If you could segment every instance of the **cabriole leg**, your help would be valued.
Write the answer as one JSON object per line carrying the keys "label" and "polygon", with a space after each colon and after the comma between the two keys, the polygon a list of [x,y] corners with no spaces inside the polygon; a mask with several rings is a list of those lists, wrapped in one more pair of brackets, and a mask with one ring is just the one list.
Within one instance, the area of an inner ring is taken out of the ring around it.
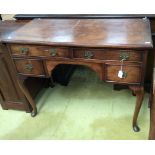
{"label": "cabriole leg", "polygon": [[134,112],[132,126],[133,126],[133,130],[136,132],[139,132],[140,130],[140,128],[138,126],[137,121],[141,106],[143,101],[144,95],[144,87],[142,86],[130,86],[129,88],[131,89],[136,96],[137,97],[136,102],[135,111]]}
{"label": "cabriole leg", "polygon": [[24,85],[22,81],[21,82],[20,78],[17,78],[17,81],[21,90],[25,96],[26,98],[29,102],[32,108],[31,116],[34,117],[37,115],[37,110],[36,105],[34,101],[29,93],[27,89]]}
{"label": "cabriole leg", "polygon": [[49,84],[51,88],[55,87],[54,82],[52,75],[51,75],[50,79],[50,83]]}

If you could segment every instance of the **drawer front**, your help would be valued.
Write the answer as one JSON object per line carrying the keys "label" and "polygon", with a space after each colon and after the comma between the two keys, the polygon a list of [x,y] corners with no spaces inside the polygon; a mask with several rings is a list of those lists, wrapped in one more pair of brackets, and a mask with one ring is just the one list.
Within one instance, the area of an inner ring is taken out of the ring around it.
{"label": "drawer front", "polygon": [[36,56],[45,57],[45,56],[49,57],[53,57],[54,59],[54,57],[59,58],[63,57],[64,58],[68,58],[69,56],[69,49],[64,47],[60,48],[59,47],[45,46],[41,46],[37,45],[39,46],[29,45],[10,45],[11,52],[13,56]]}
{"label": "drawer front", "polygon": [[73,57],[75,58],[90,59],[94,60],[92,59],[105,60],[122,60],[120,59],[125,58],[125,60],[130,61],[142,61],[143,52],[138,51],[124,50],[105,50],[93,49],[95,50],[91,49],[73,49]]}
{"label": "drawer front", "polygon": [[18,73],[32,75],[42,75],[46,74],[44,72],[43,64],[42,61],[34,60],[27,60],[21,59],[17,59],[15,60],[14,60],[17,70]]}
{"label": "drawer front", "polygon": [[105,64],[105,80],[110,82],[123,83],[139,83],[143,82],[141,80],[141,72],[142,70],[140,65],[123,65],[123,66],[122,70],[124,74],[123,78],[118,77],[118,73],[121,68],[121,67],[122,66],[118,65]]}

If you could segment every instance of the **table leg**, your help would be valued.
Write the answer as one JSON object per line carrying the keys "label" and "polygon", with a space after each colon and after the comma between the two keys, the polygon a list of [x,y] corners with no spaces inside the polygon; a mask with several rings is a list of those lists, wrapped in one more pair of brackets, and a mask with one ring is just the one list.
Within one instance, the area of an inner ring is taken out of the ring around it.
{"label": "table leg", "polygon": [[155,60],[154,58],[154,62],[153,77],[152,84],[150,96],[150,125],[149,136],[149,140],[155,140]]}
{"label": "table leg", "polygon": [[54,88],[55,87],[54,82],[52,75],[51,74],[50,80],[50,84],[49,84],[51,88]]}
{"label": "table leg", "polygon": [[132,123],[133,129],[135,132],[139,132],[140,130],[140,129],[137,124],[137,120],[140,110],[143,100],[144,96],[144,87],[142,86],[132,86],[128,87],[133,91],[133,94],[135,94],[137,98],[136,101],[135,111],[134,112],[133,119]]}
{"label": "table leg", "polygon": [[152,97],[152,100],[150,110],[150,127],[149,136],[149,140],[155,140],[155,97]]}
{"label": "table leg", "polygon": [[24,85],[22,81],[21,83],[21,81],[18,77],[17,80],[19,86],[21,90],[25,96],[26,98],[29,102],[32,108],[31,116],[34,117],[37,115],[37,110],[36,105],[34,101],[29,93],[29,92],[25,86]]}

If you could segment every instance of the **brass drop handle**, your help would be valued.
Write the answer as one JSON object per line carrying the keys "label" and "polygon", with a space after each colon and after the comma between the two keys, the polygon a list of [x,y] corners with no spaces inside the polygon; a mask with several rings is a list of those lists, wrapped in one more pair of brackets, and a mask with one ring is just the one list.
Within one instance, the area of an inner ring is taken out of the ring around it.
{"label": "brass drop handle", "polygon": [[121,60],[125,60],[129,59],[129,53],[123,52],[120,54],[120,58]]}
{"label": "brass drop handle", "polygon": [[121,61],[119,62],[121,62],[120,69],[118,72],[118,77],[122,79],[122,78],[126,78],[127,76],[127,71],[126,73],[123,69],[123,65],[124,61],[125,60],[129,57],[125,56],[127,57],[121,57]]}
{"label": "brass drop handle", "polygon": [[21,55],[22,54],[28,54],[29,49],[24,47],[22,48],[20,48]]}
{"label": "brass drop handle", "polygon": [[57,52],[55,48],[51,48],[53,49],[50,49],[49,54],[54,57],[55,56],[57,55]]}
{"label": "brass drop handle", "polygon": [[91,51],[85,51],[84,56],[84,58],[89,59],[91,59],[94,55],[95,54]]}
{"label": "brass drop handle", "polygon": [[25,67],[26,70],[30,72],[33,70],[33,65],[31,64],[26,64]]}

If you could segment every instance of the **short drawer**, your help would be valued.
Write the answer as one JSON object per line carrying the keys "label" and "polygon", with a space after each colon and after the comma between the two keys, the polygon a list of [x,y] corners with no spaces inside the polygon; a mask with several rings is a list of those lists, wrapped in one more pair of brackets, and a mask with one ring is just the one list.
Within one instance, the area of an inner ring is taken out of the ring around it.
{"label": "short drawer", "polygon": [[14,59],[15,66],[16,64],[17,71],[18,73],[30,75],[45,75],[44,69],[42,61],[36,60],[31,60],[27,59],[29,60],[25,59],[27,60],[23,59],[16,59],[15,61]]}
{"label": "short drawer", "polygon": [[49,57],[53,57],[54,59],[54,57],[59,58],[63,57],[64,58],[68,58],[69,56],[69,49],[64,47],[58,47],[48,46],[32,45],[16,45],[12,44],[14,45],[10,45],[10,49],[13,56],[34,56],[47,57],[45,56]]}
{"label": "short drawer", "polygon": [[143,52],[141,51],[124,50],[110,50],[104,49],[106,50],[98,49],[73,49],[73,57],[75,58],[90,59],[94,60],[92,59],[105,60],[122,60],[120,59],[125,58],[125,60],[130,61],[142,61]]}
{"label": "short drawer", "polygon": [[142,69],[140,65],[133,64],[129,65],[123,65],[122,72],[123,70],[124,74],[123,78],[118,77],[118,73],[121,68],[121,66],[117,64],[116,65],[114,64],[105,64],[105,81],[109,82],[124,83],[139,83],[143,82],[141,80],[141,75]]}

